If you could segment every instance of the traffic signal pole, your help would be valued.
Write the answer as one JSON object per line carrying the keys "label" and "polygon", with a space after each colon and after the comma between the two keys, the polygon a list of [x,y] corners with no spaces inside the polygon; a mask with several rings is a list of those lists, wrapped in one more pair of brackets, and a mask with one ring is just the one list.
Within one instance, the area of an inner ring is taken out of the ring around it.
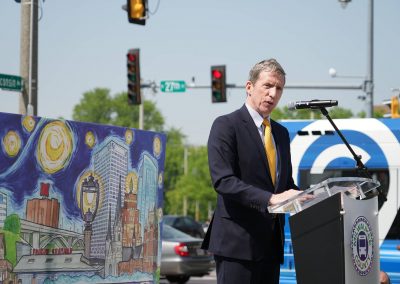
{"label": "traffic signal pole", "polygon": [[[350,85],[352,84],[345,85],[341,85],[319,84],[294,84],[292,85],[288,84],[290,85],[285,85],[284,89],[309,89],[332,90],[363,90],[364,88],[363,84],[359,85]],[[188,89],[209,89],[212,87],[209,85],[196,85],[194,86],[186,85],[187,90]],[[231,89],[244,89],[246,85],[226,84],[226,88]],[[143,88],[160,88],[160,86],[153,83],[154,84],[141,84],[142,89]]]}

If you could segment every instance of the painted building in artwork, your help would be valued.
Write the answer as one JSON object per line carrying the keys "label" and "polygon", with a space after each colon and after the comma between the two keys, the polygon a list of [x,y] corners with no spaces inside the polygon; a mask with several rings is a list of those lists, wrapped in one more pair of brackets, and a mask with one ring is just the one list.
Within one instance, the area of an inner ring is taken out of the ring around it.
{"label": "painted building in artwork", "polygon": [[4,226],[4,222],[7,216],[7,194],[0,192],[0,228],[3,228]]}
{"label": "painted building in artwork", "polygon": [[[122,215],[123,241],[124,245],[123,250],[123,261],[119,263],[119,275],[129,274],[137,271],[150,272],[155,270],[157,266],[158,246],[159,245],[158,238],[159,234],[158,229],[158,221],[156,212],[156,195],[158,176],[158,168],[151,157],[146,153],[143,154],[141,163],[139,169],[138,195],[132,187],[125,197],[126,201],[121,211]],[[134,220],[135,227],[132,227],[130,220]]]}
{"label": "painted building in artwork", "polygon": [[[144,230],[144,237],[141,251],[140,256],[133,253],[128,258],[124,256],[123,261],[118,264],[119,275],[130,274],[134,273],[135,271],[150,272],[154,271],[157,267],[158,241],[158,221],[155,214],[151,210],[148,214],[149,218]],[[131,251],[134,252],[134,250]]]}
{"label": "painted building in artwork", "polygon": [[[108,226],[105,249],[106,249],[105,255],[104,272],[104,276],[106,277],[110,275],[113,276],[119,276],[118,267],[118,263],[122,261],[122,230],[121,207],[122,193],[120,189],[118,194],[117,207],[118,212],[116,212],[114,223],[111,218],[111,210],[109,210],[109,215]],[[113,222],[115,227],[110,227]]]}
{"label": "painted building in artwork", "polygon": [[149,216],[148,221],[145,228],[145,233],[143,247],[143,256],[144,254],[143,265],[144,271],[154,271],[157,267],[158,243],[158,221],[156,212],[157,211],[153,210],[149,212]]}
{"label": "painted building in artwork", "polygon": [[[109,214],[109,210],[111,210],[112,227],[114,227],[114,222],[118,211],[117,204],[118,194],[120,187],[123,193],[125,189],[125,184],[120,180],[124,181],[128,172],[128,147],[125,143],[115,139],[111,140],[108,140],[100,147],[93,152],[93,162],[94,170],[101,178],[104,188],[100,194],[102,201],[92,224],[91,248],[90,257],[93,258],[103,260],[105,259],[106,237],[108,232]],[[122,194],[122,203],[124,197]]]}
{"label": "painted building in artwork", "polygon": [[39,283],[43,283],[47,280],[52,279],[56,279],[72,272],[75,277],[80,276],[85,276],[89,277],[97,275],[99,272],[99,267],[90,266],[88,261],[82,254],[78,253],[76,254],[50,255],[28,255],[22,256],[13,270],[16,275],[17,281],[16,283],[26,284]]}
{"label": "painted building in artwork", "polygon": [[58,228],[59,224],[59,218],[60,204],[58,200],[54,198],[49,199],[49,183],[41,183],[40,194],[42,198],[36,198],[28,200],[26,206],[26,219],[34,223],[43,225],[55,228]]}
{"label": "painted building in artwork", "polygon": [[121,215],[123,227],[122,230],[122,243],[123,247],[130,247],[134,248],[142,244],[141,232],[139,220],[139,215],[140,213],[137,207],[137,192],[131,187],[128,193],[125,194],[124,206],[121,210]]}
{"label": "painted building in artwork", "polygon": [[141,224],[141,233],[142,239],[144,236],[144,229],[148,219],[148,215],[151,210],[156,206],[156,201],[158,181],[158,168],[155,162],[152,158],[148,153],[144,153],[142,159],[142,163],[139,170],[139,178],[138,189],[139,193],[138,207],[140,214],[139,220]]}
{"label": "painted building in artwork", "polygon": [[0,283],[7,283],[11,282],[12,283],[13,276],[12,269],[12,265],[9,261],[5,259],[6,250],[6,246],[5,237],[3,233],[0,233]]}

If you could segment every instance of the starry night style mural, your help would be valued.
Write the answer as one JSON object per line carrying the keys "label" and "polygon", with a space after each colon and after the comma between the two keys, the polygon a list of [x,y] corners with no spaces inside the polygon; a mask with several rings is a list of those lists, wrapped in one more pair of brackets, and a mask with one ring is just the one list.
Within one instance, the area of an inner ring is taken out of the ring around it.
{"label": "starry night style mural", "polygon": [[160,225],[162,216],[165,151],[166,138],[164,134],[136,129],[12,114],[0,113],[0,137],[1,141],[0,162],[0,281],[18,283],[158,283],[161,254]]}

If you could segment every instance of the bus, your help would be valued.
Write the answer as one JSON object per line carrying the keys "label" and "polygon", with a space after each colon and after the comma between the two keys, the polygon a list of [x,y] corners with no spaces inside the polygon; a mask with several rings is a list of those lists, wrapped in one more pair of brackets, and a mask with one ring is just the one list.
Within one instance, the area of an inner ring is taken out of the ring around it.
{"label": "bus", "polygon": [[[400,283],[400,215],[399,211],[400,201],[400,119],[385,118],[381,119],[367,118],[361,119],[335,119],[334,122],[353,149],[356,154],[360,156],[370,175],[381,183],[380,190],[386,198],[378,197],[379,219],[380,269],[386,272],[393,283]],[[357,172],[356,163],[351,153],[331,124],[326,118],[321,120],[283,120],[279,122],[288,129],[291,141],[291,150],[294,182],[302,189],[306,189],[313,185],[323,181],[328,178],[339,177],[354,177],[359,176]],[[288,220],[286,220],[285,231],[285,261],[281,268],[281,283],[296,283],[295,267]]]}

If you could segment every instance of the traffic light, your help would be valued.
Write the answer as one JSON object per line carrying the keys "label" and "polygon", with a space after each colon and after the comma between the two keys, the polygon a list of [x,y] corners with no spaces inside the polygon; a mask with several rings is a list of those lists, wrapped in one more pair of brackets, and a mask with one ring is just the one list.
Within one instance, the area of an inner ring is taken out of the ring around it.
{"label": "traffic light", "polygon": [[400,117],[399,112],[399,100],[397,96],[393,96],[392,98],[391,96],[391,102],[390,106],[391,110],[391,117],[394,118],[398,118]]}
{"label": "traffic light", "polygon": [[390,100],[384,101],[383,104],[388,106],[390,109],[390,114],[385,114],[384,117],[399,118],[400,118],[399,109],[399,100],[398,96],[392,96]]}
{"label": "traffic light", "polygon": [[221,102],[225,102],[227,101],[226,96],[226,70],[225,65],[220,65],[222,66],[211,66],[211,80],[212,98],[212,102],[215,103]]}
{"label": "traffic light", "polygon": [[128,22],[136,24],[145,25],[146,16],[147,10],[147,0],[127,0],[127,6]]}
{"label": "traffic light", "polygon": [[127,66],[128,88],[128,104],[135,104],[133,105],[141,104],[141,96],[140,73],[139,50],[140,49],[130,49],[127,54]]}

